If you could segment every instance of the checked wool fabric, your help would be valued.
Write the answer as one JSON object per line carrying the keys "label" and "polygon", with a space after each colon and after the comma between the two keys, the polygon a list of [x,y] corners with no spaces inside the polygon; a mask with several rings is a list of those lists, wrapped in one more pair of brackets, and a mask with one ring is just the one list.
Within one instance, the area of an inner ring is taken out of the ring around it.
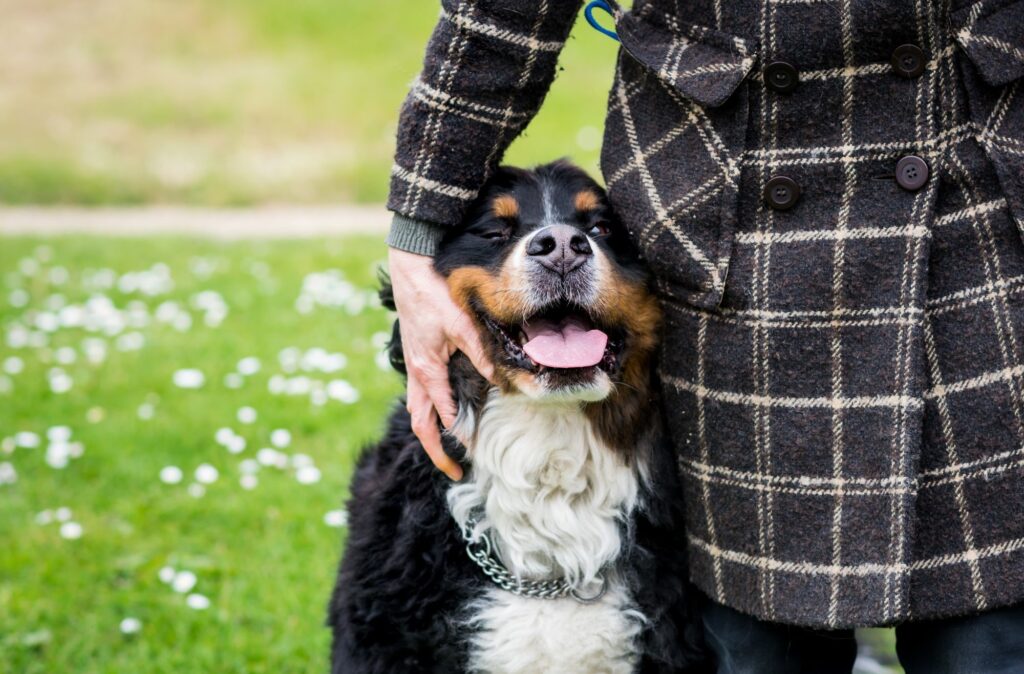
{"label": "checked wool fabric", "polygon": [[[1024,83],[1024,0],[688,0],[637,0],[630,12],[614,6],[621,47],[608,110],[601,164],[611,199],[653,271],[666,314],[660,369],[666,417],[685,481],[692,579],[715,600],[770,621],[825,627],[876,625],[977,612],[1024,601]],[[447,0],[422,72],[403,108],[389,207],[407,218],[454,226],[507,146],[535,113],[554,75],[557,55],[579,8],[578,2]],[[771,207],[763,195],[768,181],[782,175],[794,180],[802,194],[788,211]],[[895,179],[897,162],[908,155],[923,158],[928,174],[922,186],[908,189]],[[798,72],[799,84],[789,92],[774,90],[761,71],[783,60]],[[901,73],[892,53],[902,45],[913,45],[925,61],[917,74]]]}

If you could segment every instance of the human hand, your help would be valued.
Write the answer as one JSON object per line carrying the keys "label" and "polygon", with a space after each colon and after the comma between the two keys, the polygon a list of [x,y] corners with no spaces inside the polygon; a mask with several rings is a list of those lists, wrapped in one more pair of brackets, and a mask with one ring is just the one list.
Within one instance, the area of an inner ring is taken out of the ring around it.
{"label": "human hand", "polygon": [[407,407],[412,420],[412,428],[435,466],[456,482],[462,478],[462,469],[442,448],[438,417],[445,428],[452,428],[457,412],[448,378],[448,361],[456,350],[465,354],[481,374],[490,381],[493,376],[493,366],[485,353],[476,328],[470,316],[453,301],[444,280],[432,267],[432,258],[390,248],[388,257],[389,269],[399,321],[404,359],[407,371]]}

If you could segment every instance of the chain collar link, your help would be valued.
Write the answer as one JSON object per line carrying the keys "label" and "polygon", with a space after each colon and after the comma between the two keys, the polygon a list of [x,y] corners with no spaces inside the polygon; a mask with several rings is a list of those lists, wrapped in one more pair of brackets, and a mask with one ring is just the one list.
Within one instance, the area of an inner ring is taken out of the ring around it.
{"label": "chain collar link", "polygon": [[472,540],[472,532],[479,520],[470,514],[461,533],[466,543],[466,553],[491,581],[504,590],[519,596],[543,599],[556,599],[570,597],[583,604],[594,603],[601,599],[606,592],[607,582],[603,572],[596,577],[600,585],[597,592],[590,596],[582,595],[565,577],[540,581],[526,580],[513,575],[495,555],[489,532],[484,532],[477,541]]}

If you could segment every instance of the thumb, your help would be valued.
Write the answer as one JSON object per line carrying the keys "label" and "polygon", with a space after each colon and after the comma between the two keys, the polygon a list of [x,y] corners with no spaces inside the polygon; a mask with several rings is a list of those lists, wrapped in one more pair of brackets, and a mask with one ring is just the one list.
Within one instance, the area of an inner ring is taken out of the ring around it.
{"label": "thumb", "polygon": [[460,351],[468,357],[475,368],[483,377],[493,384],[494,374],[494,367],[484,348],[476,328],[467,316],[463,315],[457,322],[448,339]]}

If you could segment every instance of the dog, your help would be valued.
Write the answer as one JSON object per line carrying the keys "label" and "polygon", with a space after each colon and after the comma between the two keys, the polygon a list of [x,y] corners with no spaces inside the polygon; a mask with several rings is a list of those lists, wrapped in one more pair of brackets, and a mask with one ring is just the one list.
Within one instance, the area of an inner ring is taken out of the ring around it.
{"label": "dog", "polygon": [[[695,609],[697,599],[688,585],[677,465],[663,439],[652,368],[659,325],[659,309],[640,259],[610,207],[603,189],[580,169],[561,160],[532,170],[502,167],[488,181],[462,224],[445,235],[434,261],[454,300],[472,317],[495,368],[493,385],[484,380],[461,353],[450,359],[449,376],[458,407],[457,421],[445,435],[445,449],[466,468],[463,480],[452,483],[431,465],[401,406],[391,415],[385,437],[361,456],[351,486],[348,539],[328,611],[333,674],[391,674],[399,672],[577,673],[708,672]],[[406,373],[397,321],[389,353],[394,368]],[[386,278],[381,299],[394,309]]]}

